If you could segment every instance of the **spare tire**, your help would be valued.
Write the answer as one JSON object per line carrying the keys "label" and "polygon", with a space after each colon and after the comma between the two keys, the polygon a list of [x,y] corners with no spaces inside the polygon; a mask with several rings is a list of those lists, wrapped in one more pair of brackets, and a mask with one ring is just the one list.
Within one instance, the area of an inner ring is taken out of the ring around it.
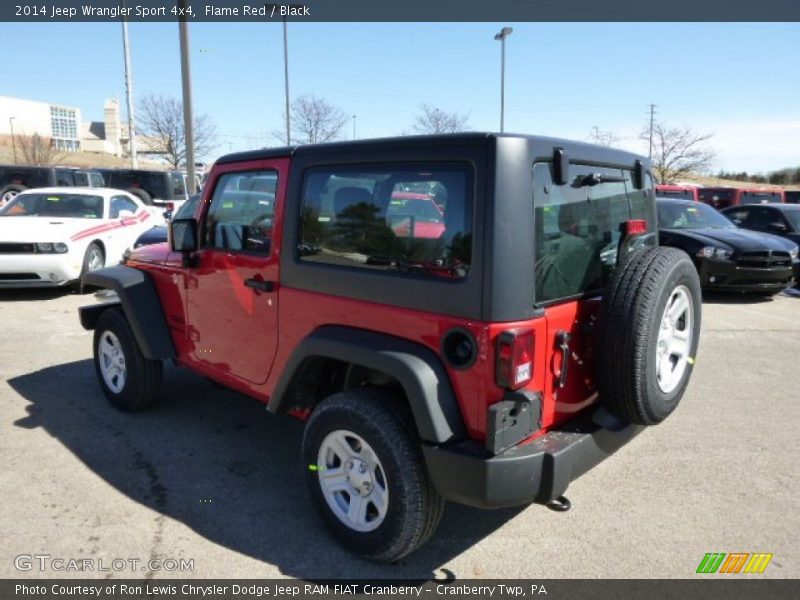
{"label": "spare tire", "polygon": [[633,424],[652,425],[661,422],[674,411],[683,395],[691,374],[698,345],[701,316],[701,290],[698,274],[689,256],[682,251],[673,248],[649,247],[632,252],[616,270],[607,288],[598,319],[597,351],[598,385],[601,400],[609,411]]}
{"label": "spare tire", "polygon": [[23,185],[15,184],[9,184],[0,189],[0,207],[1,207],[20,193],[28,189],[28,187]]}
{"label": "spare tire", "polygon": [[132,187],[126,189],[127,192],[137,197],[147,206],[153,206],[154,204],[151,195],[146,191],[140,188]]}

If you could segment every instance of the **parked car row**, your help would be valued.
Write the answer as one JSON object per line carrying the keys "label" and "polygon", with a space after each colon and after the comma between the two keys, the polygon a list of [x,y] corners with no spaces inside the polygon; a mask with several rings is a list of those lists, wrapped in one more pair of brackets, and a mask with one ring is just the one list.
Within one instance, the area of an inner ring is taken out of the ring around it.
{"label": "parked car row", "polygon": [[765,189],[757,188],[739,188],[723,186],[708,187],[695,185],[658,184],[655,191],[659,197],[677,199],[692,200],[708,204],[718,209],[741,205],[775,203],[790,203],[795,204],[800,203],[800,190]]}
{"label": "parked car row", "polygon": [[[187,199],[187,182],[185,173],[177,170],[167,171],[144,169],[102,168],[94,169],[80,169],[69,167],[51,167],[8,165],[0,165],[0,207],[21,192],[29,189],[47,187],[106,187],[125,191],[139,198],[145,205],[157,207],[170,213],[180,207]],[[201,180],[197,178],[198,186]]]}
{"label": "parked car row", "polygon": [[730,207],[721,213],[710,206],[694,201],[660,197],[657,201],[660,245],[682,249],[691,256],[698,270],[702,287],[707,290],[743,292],[771,295],[781,291],[800,279],[800,262],[798,258],[797,232],[800,227],[800,206],[779,204]]}

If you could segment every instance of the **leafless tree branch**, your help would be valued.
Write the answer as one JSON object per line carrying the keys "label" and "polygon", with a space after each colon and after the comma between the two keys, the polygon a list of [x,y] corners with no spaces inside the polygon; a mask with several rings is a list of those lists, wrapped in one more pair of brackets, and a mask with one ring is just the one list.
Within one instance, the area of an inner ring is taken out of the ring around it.
{"label": "leafless tree branch", "polygon": [[14,138],[15,143],[23,159],[23,164],[34,166],[47,166],[55,164],[63,159],[64,154],[54,147],[50,138],[42,137],[37,132],[30,136],[23,136],[15,135]]}
{"label": "leafless tree branch", "polygon": [[[716,157],[716,153],[707,145],[714,135],[710,133],[701,133],[688,126],[670,127],[662,123],[655,123],[653,127],[653,166],[658,183],[666,183],[691,173],[703,172],[709,169]],[[649,126],[640,133],[640,139],[649,140]]]}
{"label": "leafless tree branch", "polygon": [[[323,98],[313,95],[305,95],[297,97],[292,103],[290,109],[291,123],[291,144],[308,144],[329,142],[340,138],[348,119],[347,115],[339,108],[331,104]],[[288,144],[285,130],[277,130],[273,132],[273,136],[284,144]]]}
{"label": "leafless tree branch", "polygon": [[[148,147],[144,153],[161,155],[174,168],[179,168],[186,160],[187,153],[182,102],[173,98],[151,95],[143,98],[140,103],[138,117],[139,131],[144,137],[143,143]],[[209,155],[215,147],[216,129],[213,123],[207,115],[194,115],[193,126],[194,147],[195,157]]]}
{"label": "leafless tree branch", "polygon": [[431,134],[452,133],[464,131],[468,129],[468,114],[450,113],[439,108],[425,104],[420,107],[422,114],[418,115],[412,125],[412,131],[416,133],[425,134]]}

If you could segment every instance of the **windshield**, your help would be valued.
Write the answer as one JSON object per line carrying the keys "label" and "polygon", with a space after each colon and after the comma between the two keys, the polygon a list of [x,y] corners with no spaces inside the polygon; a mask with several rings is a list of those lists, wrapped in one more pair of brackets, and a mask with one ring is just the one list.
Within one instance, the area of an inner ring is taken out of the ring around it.
{"label": "windshield", "polygon": [[200,194],[194,194],[176,211],[174,218],[177,219],[186,219],[193,218],[196,211],[196,207],[200,199]]}
{"label": "windshield", "polygon": [[682,229],[700,229],[705,228],[728,229],[736,229],[735,225],[726,217],[707,205],[699,203],[686,203],[658,202],[657,207],[659,226],[663,228]]}
{"label": "windshield", "polygon": [[785,217],[789,220],[793,227],[795,231],[800,231],[800,210],[784,210],[783,213]]}
{"label": "windshield", "polygon": [[26,193],[17,196],[0,209],[0,216],[8,217],[13,216],[27,216],[72,218],[103,219],[103,197],[99,196],[80,194],[42,193]]}

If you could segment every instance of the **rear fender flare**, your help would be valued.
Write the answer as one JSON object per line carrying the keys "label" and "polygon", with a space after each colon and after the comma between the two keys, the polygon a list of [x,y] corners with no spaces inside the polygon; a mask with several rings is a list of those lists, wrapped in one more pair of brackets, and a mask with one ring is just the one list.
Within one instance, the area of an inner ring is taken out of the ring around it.
{"label": "rear fender flare", "polygon": [[329,358],[344,361],[386,373],[398,380],[406,395],[420,436],[424,442],[440,444],[465,438],[465,430],[460,410],[447,373],[442,363],[433,351],[416,343],[387,335],[351,328],[335,326],[324,326],[315,330],[298,345],[287,362],[267,407],[270,412],[279,412],[286,399],[286,394],[298,369],[305,359],[317,357]]}

